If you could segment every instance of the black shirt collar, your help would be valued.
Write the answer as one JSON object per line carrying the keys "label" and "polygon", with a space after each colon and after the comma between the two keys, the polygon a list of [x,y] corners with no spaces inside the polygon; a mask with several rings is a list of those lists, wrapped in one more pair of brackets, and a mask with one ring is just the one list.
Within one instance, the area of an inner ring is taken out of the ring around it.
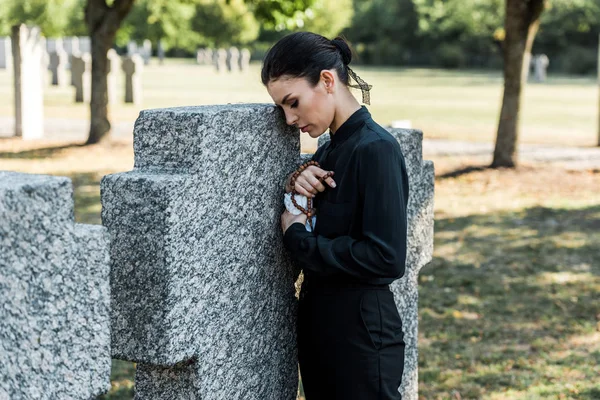
{"label": "black shirt collar", "polygon": [[371,118],[371,114],[365,106],[361,106],[361,108],[352,114],[337,130],[333,135],[330,135],[332,144],[335,145],[342,143],[344,141],[360,128],[366,120]]}

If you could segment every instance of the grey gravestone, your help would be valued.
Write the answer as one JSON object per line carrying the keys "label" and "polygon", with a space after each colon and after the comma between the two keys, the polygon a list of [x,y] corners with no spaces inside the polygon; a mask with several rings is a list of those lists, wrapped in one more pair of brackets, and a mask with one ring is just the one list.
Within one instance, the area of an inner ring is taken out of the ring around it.
{"label": "grey gravestone", "polygon": [[115,104],[118,102],[117,97],[117,90],[121,67],[121,58],[114,49],[109,49],[107,53],[108,64],[107,85],[107,95],[109,104]]}
{"label": "grey gravestone", "polygon": [[14,81],[15,115],[15,136],[25,139],[37,139],[43,137],[43,76],[46,72],[46,68],[42,68],[45,45],[42,39],[40,27],[30,27],[23,24],[12,27],[12,48]]}
{"label": "grey gravestone", "polygon": [[[404,339],[406,344],[404,369],[401,390],[403,400],[418,400],[418,275],[421,268],[431,261],[433,253],[433,232],[434,169],[433,162],[422,160],[422,146],[423,136],[421,131],[405,129],[389,129],[390,133],[398,140],[405,158],[410,188],[408,210],[408,226],[406,270],[404,277],[394,282],[391,286],[396,300],[396,304],[403,321]],[[329,135],[325,134],[319,138],[319,146],[323,145],[329,141]]]}
{"label": "grey gravestone", "polygon": [[103,224],[108,228],[111,240],[112,353],[114,357],[137,362],[136,399],[195,399],[296,400],[298,378],[295,328],[296,304],[294,283],[297,275],[283,247],[280,220],[284,180],[298,166],[300,150],[298,132],[287,126],[280,111],[272,105],[245,104],[240,105],[188,107],[142,111],[135,124],[134,137],[135,164],[133,171],[104,177],[101,186]]}
{"label": "grey gravestone", "polygon": [[75,102],[78,103],[84,102],[89,104],[91,96],[91,57],[89,53],[79,54],[73,54],[71,71],[73,78],[75,90]]}
{"label": "grey gravestone", "polygon": [[68,178],[25,174],[0,171],[0,297],[2,301],[0,314],[0,399],[90,399],[107,391],[110,387],[110,311],[108,234],[103,226],[75,224],[73,218],[73,192],[71,182]]}
{"label": "grey gravestone", "polygon": [[251,55],[250,51],[245,48],[240,51],[239,63],[239,67],[240,71],[244,72],[248,70],[249,68],[250,63]]}
{"label": "grey gravestone", "polygon": [[165,55],[164,48],[161,40],[159,40],[157,46],[157,56],[159,59],[159,63],[162,65],[164,63],[164,59]]}
{"label": "grey gravestone", "polygon": [[540,82],[545,82],[547,77],[547,69],[549,65],[549,58],[544,54],[540,54],[542,55],[537,55],[533,58],[534,76],[535,81]]}
{"label": "grey gravestone", "polygon": [[122,69],[125,74],[125,103],[133,103],[138,105],[142,103],[142,76],[144,64],[143,65],[143,60],[138,54],[133,56],[124,58],[122,64]]}
{"label": "grey gravestone", "polygon": [[147,39],[143,41],[143,48],[142,55],[144,62],[145,65],[149,65],[152,53],[152,45],[150,40]]}
{"label": "grey gravestone", "polygon": [[222,72],[223,70],[224,72],[227,67],[227,50],[223,49],[219,49],[213,52],[213,62],[217,72]]}
{"label": "grey gravestone", "polygon": [[233,72],[238,70],[239,66],[239,58],[240,54],[238,49],[235,47],[231,47],[227,52],[227,60],[226,58],[227,67],[228,71]]}
{"label": "grey gravestone", "polygon": [[129,41],[127,45],[127,56],[132,57],[130,56],[136,55],[139,53],[137,43],[133,41]]}
{"label": "grey gravestone", "polygon": [[13,68],[13,59],[12,54],[11,37],[0,37],[0,69],[6,69],[11,72]]}
{"label": "grey gravestone", "polygon": [[55,86],[66,86],[68,82],[67,81],[67,74],[66,69],[68,61],[68,54],[63,50],[59,49],[50,53],[49,60],[49,68],[51,72],[52,76],[51,84]]}
{"label": "grey gravestone", "polygon": [[204,49],[197,49],[196,54],[196,63],[199,65],[203,65],[205,62],[205,54]]}

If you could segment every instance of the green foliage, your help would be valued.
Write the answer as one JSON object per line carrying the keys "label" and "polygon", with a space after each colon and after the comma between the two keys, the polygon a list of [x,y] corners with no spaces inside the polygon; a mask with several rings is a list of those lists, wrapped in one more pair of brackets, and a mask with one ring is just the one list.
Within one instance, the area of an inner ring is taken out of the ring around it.
{"label": "green foliage", "polygon": [[308,31],[318,33],[326,37],[331,38],[335,37],[346,28],[350,26],[353,14],[353,7],[352,0],[316,0],[313,5],[305,11],[306,17],[302,29]]}
{"label": "green foliage", "polygon": [[259,29],[258,23],[243,0],[198,0],[195,10],[195,16],[192,22],[192,29],[202,36],[202,45],[213,47],[222,47],[233,45],[247,44],[254,40],[258,37]]}
{"label": "green foliage", "polygon": [[43,34],[47,37],[53,37],[62,36],[67,30],[70,21],[70,17],[78,6],[78,0],[0,0],[0,34],[5,35],[9,35],[11,26],[23,23],[40,26]]}

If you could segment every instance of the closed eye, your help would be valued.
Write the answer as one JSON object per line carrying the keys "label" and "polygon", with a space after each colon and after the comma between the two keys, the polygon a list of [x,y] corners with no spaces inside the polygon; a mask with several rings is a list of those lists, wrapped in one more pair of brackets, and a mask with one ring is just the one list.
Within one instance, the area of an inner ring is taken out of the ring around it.
{"label": "closed eye", "polygon": [[298,105],[298,100],[296,100],[291,104],[291,108],[296,108]]}

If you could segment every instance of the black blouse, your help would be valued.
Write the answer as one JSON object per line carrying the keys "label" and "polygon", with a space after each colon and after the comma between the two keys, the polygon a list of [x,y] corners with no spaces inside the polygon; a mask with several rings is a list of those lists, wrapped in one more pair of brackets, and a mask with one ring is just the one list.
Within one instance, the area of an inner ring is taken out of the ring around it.
{"label": "black blouse", "polygon": [[314,232],[308,232],[302,223],[293,223],[284,234],[284,243],[304,271],[306,280],[323,280],[356,282],[374,284],[388,284],[404,274],[406,257],[408,182],[404,158],[398,143],[390,133],[373,121],[368,110],[363,106],[338,128],[329,143],[320,147],[312,158],[325,170],[333,171],[337,188],[328,188],[314,198],[317,220]]}

